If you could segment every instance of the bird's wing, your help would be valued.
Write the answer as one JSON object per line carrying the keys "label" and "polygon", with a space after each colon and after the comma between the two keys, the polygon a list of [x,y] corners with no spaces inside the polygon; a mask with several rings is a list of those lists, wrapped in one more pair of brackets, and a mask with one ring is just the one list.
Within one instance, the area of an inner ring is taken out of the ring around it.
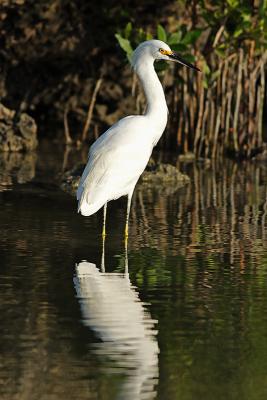
{"label": "bird's wing", "polygon": [[108,201],[129,193],[134,187],[138,179],[145,167],[152,151],[146,151],[146,156],[139,157],[137,151],[131,147],[118,148],[90,158],[84,172],[78,189],[77,196],[81,203],[85,201],[88,204],[94,204],[99,205],[99,208]]}
{"label": "bird's wing", "polygon": [[[77,197],[79,201],[79,210],[84,202],[88,205],[92,205],[92,210],[100,208],[108,201],[129,193],[134,187],[139,177],[143,171],[149,159],[152,149],[151,142],[144,140],[140,143],[137,132],[134,136],[133,128],[128,122],[123,126],[129,128],[124,132],[122,131],[123,123],[112,127],[114,130],[107,135],[108,130],[101,142],[96,141],[89,154],[88,162],[82,175],[77,193]],[[138,125],[135,120],[134,129]],[[145,131],[141,133],[145,136]]]}
{"label": "bird's wing", "polygon": [[93,157],[100,153],[102,150],[109,149],[112,145],[112,147],[117,146],[121,144],[128,143],[129,139],[129,135],[130,137],[132,131],[133,133],[139,122],[140,118],[139,116],[128,116],[118,121],[99,137],[92,145],[90,149],[88,157]]}
{"label": "bird's wing", "polygon": [[132,117],[126,117],[115,124],[104,133],[94,142],[90,148],[88,156],[88,161],[80,180],[79,185],[77,192],[77,199],[80,200],[82,192],[84,191],[84,187],[88,185],[89,181],[93,181],[97,177],[96,181],[102,177],[100,173],[102,169],[105,170],[105,165],[109,160],[111,152],[115,157],[116,151],[120,152],[124,140],[120,140],[120,134],[122,126],[125,125],[122,129],[127,131],[127,121]]}

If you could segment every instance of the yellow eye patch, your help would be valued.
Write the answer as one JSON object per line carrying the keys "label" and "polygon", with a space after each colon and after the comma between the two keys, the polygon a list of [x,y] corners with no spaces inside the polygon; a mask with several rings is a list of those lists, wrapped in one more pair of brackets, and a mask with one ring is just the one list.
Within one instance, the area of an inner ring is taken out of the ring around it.
{"label": "yellow eye patch", "polygon": [[162,49],[161,47],[159,50],[160,53],[164,55],[168,55],[172,54],[172,51]]}

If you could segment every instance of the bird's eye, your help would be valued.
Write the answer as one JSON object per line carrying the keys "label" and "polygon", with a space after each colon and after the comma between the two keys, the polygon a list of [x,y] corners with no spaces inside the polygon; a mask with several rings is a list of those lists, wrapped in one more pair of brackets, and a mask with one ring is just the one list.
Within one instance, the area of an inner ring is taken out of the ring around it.
{"label": "bird's eye", "polygon": [[168,55],[172,52],[167,50],[166,50],[162,48],[160,48],[159,51],[162,55]]}

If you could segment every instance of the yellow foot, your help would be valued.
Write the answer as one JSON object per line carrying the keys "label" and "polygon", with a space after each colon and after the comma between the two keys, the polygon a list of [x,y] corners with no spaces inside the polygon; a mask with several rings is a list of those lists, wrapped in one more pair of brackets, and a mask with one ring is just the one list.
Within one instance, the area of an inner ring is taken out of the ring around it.
{"label": "yellow foot", "polygon": [[106,236],[106,231],[107,230],[103,229],[102,234],[102,235],[103,240]]}

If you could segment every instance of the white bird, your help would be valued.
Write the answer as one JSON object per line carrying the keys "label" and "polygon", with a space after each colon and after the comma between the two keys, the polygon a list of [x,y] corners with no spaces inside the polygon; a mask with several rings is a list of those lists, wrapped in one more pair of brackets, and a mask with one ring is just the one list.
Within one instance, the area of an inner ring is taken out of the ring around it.
{"label": "white bird", "polygon": [[175,61],[198,71],[198,68],[184,60],[165,43],[159,40],[149,40],[140,44],[133,53],[132,65],[143,86],[147,102],[146,112],[142,115],[135,115],[126,117],[120,120],[108,129],[105,133],[100,136],[90,148],[88,161],[81,178],[77,192],[78,206],[78,212],[85,216],[90,216],[104,206],[104,213],[103,236],[105,236],[105,227],[107,202],[123,196],[128,196],[125,236],[128,237],[128,224],[132,194],[139,178],[148,163],[152,150],[162,135],[167,123],[168,110],[163,89],[153,66],[155,60]]}

